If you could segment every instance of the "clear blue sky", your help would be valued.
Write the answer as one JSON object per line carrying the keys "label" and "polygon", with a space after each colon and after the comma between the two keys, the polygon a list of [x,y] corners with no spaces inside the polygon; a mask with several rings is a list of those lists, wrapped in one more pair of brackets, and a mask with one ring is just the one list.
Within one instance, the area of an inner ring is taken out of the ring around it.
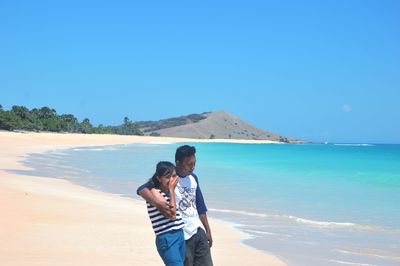
{"label": "clear blue sky", "polygon": [[13,105],[23,105],[29,108],[48,106],[56,109],[59,114],[72,113],[81,120],[88,117],[93,124],[121,124],[125,115],[134,120],[155,120],[193,113],[224,110],[262,129],[310,141],[400,143],[400,1],[350,1],[139,1],[68,1],[0,1],[0,102],[6,110]]}

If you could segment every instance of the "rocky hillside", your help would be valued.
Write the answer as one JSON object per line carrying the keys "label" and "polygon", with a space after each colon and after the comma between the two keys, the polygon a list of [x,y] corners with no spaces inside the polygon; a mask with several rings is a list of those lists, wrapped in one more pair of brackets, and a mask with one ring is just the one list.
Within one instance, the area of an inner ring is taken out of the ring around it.
{"label": "rocky hillside", "polygon": [[255,127],[226,112],[221,111],[217,112],[211,112],[200,114],[194,114],[157,121],[145,121],[137,122],[137,124],[146,135],[157,135],[171,137],[197,138],[202,139],[240,139],[263,140],[271,140],[283,142],[297,142],[297,140],[287,138],[274,133],[255,128]]}

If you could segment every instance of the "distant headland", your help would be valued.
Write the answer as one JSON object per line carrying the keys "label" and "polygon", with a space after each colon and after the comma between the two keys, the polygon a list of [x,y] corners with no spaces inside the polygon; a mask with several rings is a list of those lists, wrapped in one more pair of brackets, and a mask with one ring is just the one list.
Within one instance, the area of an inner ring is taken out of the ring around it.
{"label": "distant headland", "polygon": [[106,126],[101,124],[97,126],[93,126],[88,118],[83,119],[80,123],[73,114],[63,114],[59,115],[55,109],[47,107],[29,109],[23,106],[13,105],[10,111],[4,110],[0,104],[0,130],[17,131],[51,132],[68,133],[103,134],[132,135],[141,135],[171,137],[199,139],[222,139],[257,140],[268,140],[286,143],[302,143],[302,141],[296,139],[283,136],[267,131],[259,129],[232,115],[224,111],[212,112],[206,112],[199,114],[193,114],[155,121],[143,121],[133,122],[128,117],[124,117],[122,125],[112,126]]}

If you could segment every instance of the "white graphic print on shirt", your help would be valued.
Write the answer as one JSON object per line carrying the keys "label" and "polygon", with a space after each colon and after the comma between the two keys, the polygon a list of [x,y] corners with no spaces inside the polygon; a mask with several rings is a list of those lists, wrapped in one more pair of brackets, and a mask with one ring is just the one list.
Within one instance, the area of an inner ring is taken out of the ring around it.
{"label": "white graphic print on shirt", "polygon": [[175,195],[177,206],[182,215],[182,218],[185,224],[184,230],[185,240],[189,239],[192,236],[197,233],[197,229],[201,226],[201,222],[198,215],[197,211],[196,202],[196,195],[197,183],[195,179],[192,175],[185,177],[180,177],[177,185],[175,189]]}
{"label": "white graphic print on shirt", "polygon": [[196,209],[195,188],[185,187],[180,187],[179,185],[178,189],[179,193],[180,194],[182,199],[179,202],[177,207],[178,207],[182,214],[183,212],[185,217],[190,217],[194,215],[191,211],[192,211],[192,208]]}

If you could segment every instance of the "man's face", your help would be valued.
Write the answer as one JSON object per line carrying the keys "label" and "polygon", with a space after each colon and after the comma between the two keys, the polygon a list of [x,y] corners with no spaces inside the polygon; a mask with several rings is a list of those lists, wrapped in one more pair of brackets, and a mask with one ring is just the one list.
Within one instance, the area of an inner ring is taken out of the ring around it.
{"label": "man's face", "polygon": [[181,177],[190,175],[194,170],[195,169],[196,159],[195,155],[192,156],[184,158],[182,161],[177,161],[176,163],[178,175],[181,176]]}

